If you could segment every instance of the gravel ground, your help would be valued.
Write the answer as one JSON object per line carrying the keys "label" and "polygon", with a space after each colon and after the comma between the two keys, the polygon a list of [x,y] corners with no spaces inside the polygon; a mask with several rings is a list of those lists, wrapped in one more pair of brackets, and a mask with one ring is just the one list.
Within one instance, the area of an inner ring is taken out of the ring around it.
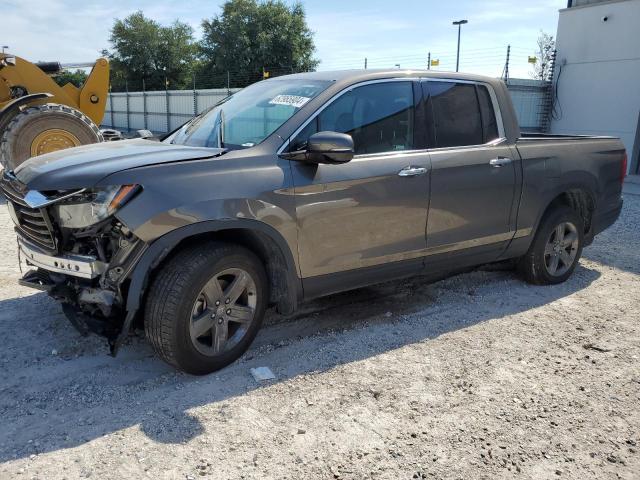
{"label": "gravel ground", "polygon": [[[478,271],[431,284],[418,279],[362,289],[313,302],[292,318],[272,316],[245,357],[217,374],[198,378],[176,373],[159,361],[144,340],[133,336],[116,360],[108,356],[105,342],[95,337],[81,338],[67,324],[58,306],[44,295],[19,286],[15,244],[5,204],[0,200],[0,419],[0,478],[74,479],[79,477],[180,479],[197,478],[383,479],[424,478],[640,478],[640,325],[640,196],[628,195],[622,218],[589,247],[570,281],[555,287],[530,287],[508,271]],[[250,367],[269,366],[278,378],[258,385],[249,374]]]}

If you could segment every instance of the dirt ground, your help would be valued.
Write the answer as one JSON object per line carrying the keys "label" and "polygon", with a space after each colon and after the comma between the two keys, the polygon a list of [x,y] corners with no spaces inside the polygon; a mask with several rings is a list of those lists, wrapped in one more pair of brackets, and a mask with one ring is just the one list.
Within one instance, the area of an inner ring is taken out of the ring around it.
{"label": "dirt ground", "polygon": [[[530,287],[509,271],[478,271],[431,284],[419,279],[366,288],[313,302],[291,319],[272,315],[250,351],[240,360],[217,374],[199,378],[176,373],[155,357],[143,338],[133,337],[116,359],[108,357],[106,343],[97,337],[81,338],[67,323],[57,305],[43,294],[18,286],[17,251],[3,199],[0,206],[0,479],[55,479],[97,478],[212,479],[260,478],[315,479],[506,478],[640,478],[640,196],[627,195],[622,218],[587,249],[572,279],[557,287]],[[260,385],[248,374],[251,367],[269,366],[278,378]]]}

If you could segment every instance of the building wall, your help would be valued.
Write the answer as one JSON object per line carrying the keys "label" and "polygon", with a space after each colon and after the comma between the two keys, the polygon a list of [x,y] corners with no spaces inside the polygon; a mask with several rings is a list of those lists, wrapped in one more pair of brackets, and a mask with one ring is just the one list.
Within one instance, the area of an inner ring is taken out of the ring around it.
{"label": "building wall", "polygon": [[571,7],[560,11],[557,38],[557,63],[555,77],[557,95],[551,129],[551,133],[570,133],[592,135],[612,135],[622,138],[629,155],[630,166],[638,158],[632,158],[633,147],[637,132],[640,113],[640,0],[619,0]]}

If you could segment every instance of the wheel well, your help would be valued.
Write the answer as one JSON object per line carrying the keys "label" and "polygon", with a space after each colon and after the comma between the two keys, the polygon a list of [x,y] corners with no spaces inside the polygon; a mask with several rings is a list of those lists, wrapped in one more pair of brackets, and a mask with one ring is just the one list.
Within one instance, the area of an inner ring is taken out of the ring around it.
{"label": "wheel well", "polygon": [[560,194],[553,199],[545,211],[543,217],[547,215],[551,211],[558,205],[564,205],[568,206],[577,212],[583,220],[585,234],[591,232],[593,213],[595,209],[595,203],[591,194],[582,189],[571,189]]}
{"label": "wheel well", "polygon": [[197,234],[186,238],[179,242],[164,259],[162,263],[178,251],[188,246],[208,240],[216,240],[243,246],[257,255],[264,265],[270,284],[270,304],[276,304],[279,312],[285,314],[291,313],[295,310],[297,297],[294,285],[291,284],[289,266],[284,254],[276,242],[266,234],[258,231],[242,228],[238,228]]}

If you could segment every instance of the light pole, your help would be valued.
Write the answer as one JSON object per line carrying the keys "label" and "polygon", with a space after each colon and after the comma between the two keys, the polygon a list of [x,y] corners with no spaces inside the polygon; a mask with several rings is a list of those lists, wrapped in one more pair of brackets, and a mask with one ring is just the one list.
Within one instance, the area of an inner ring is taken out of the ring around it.
{"label": "light pole", "polygon": [[4,45],[0,48],[2,48],[2,52],[3,54],[5,53],[5,49],[7,49],[10,47],[6,45]]}
{"label": "light pole", "polygon": [[453,25],[457,25],[458,27],[458,36],[457,47],[456,68],[456,72],[460,71],[459,70],[460,45],[461,25],[469,23],[468,22],[468,20],[464,19],[461,20],[452,22]]}

